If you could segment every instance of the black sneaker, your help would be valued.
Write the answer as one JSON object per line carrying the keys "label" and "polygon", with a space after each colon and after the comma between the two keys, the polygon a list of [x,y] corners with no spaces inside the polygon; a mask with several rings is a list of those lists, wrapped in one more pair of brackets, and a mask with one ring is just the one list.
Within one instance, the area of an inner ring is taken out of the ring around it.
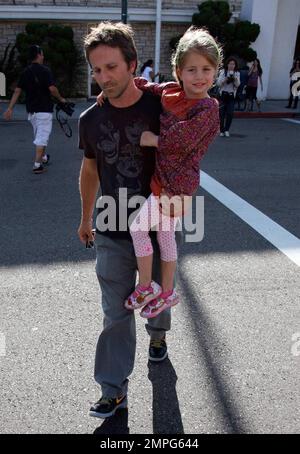
{"label": "black sneaker", "polygon": [[101,397],[98,402],[95,403],[90,409],[89,414],[90,416],[104,419],[113,416],[118,409],[123,408],[127,408],[128,403],[127,402],[127,397],[126,395],[120,398],[109,398]]}
{"label": "black sneaker", "polygon": [[50,159],[50,155],[48,154],[43,155],[48,159],[46,160],[45,161],[43,157],[42,161],[43,165],[47,165],[49,163]]}
{"label": "black sneaker", "polygon": [[168,355],[167,348],[165,337],[159,340],[152,340],[150,341],[149,352],[149,360],[155,362],[160,362],[167,358]]}
{"label": "black sneaker", "polygon": [[43,167],[42,163],[39,167],[34,167],[33,169],[33,173],[38,174],[45,172],[47,170]]}

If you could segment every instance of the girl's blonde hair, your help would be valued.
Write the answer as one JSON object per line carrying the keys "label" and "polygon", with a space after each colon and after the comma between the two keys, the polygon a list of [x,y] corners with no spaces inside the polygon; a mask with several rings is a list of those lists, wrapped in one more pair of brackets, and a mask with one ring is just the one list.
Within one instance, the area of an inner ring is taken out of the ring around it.
{"label": "girl's blonde hair", "polygon": [[191,26],[181,38],[173,55],[171,61],[173,70],[173,74],[179,83],[180,81],[177,74],[177,70],[183,68],[187,54],[190,52],[197,52],[208,60],[215,68],[217,73],[222,64],[223,56],[222,48],[221,47],[207,30],[203,28],[199,28]]}

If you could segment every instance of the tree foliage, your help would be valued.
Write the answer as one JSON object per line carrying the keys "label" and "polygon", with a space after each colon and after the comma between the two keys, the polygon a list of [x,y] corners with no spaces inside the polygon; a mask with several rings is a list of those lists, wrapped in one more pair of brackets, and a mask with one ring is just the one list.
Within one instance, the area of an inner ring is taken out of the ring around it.
{"label": "tree foliage", "polygon": [[26,25],[24,33],[18,33],[15,44],[9,44],[8,47],[12,46],[10,50],[10,59],[8,56],[8,49],[3,58],[6,70],[5,74],[7,79],[7,86],[13,89],[20,73],[28,64],[27,56],[29,46],[35,44],[41,46],[44,52],[45,58],[44,63],[50,67],[54,75],[58,87],[64,95],[68,97],[72,94],[72,83],[75,75],[79,57],[73,38],[73,31],[71,27],[45,23],[41,22],[31,22]]}
{"label": "tree foliage", "polygon": [[[229,22],[232,16],[228,1],[218,1],[208,0],[198,5],[199,12],[193,14],[192,20],[192,24],[198,27],[204,27],[216,38],[223,48],[225,59],[232,55],[245,62],[253,61],[257,57],[257,53],[251,48],[251,43],[255,42],[260,32],[260,25],[246,21]],[[170,48],[175,49],[181,36],[176,36],[170,40]]]}

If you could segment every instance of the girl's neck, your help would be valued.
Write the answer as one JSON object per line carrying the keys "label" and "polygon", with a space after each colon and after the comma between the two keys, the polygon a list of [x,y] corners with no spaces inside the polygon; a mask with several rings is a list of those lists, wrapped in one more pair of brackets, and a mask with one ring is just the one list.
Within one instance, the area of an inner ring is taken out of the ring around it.
{"label": "girl's neck", "polygon": [[193,96],[189,95],[184,91],[186,90],[183,90],[185,94],[185,97],[188,99],[193,99],[197,100],[198,98],[198,100],[203,99],[210,98],[210,97],[207,92],[204,93],[198,96]]}

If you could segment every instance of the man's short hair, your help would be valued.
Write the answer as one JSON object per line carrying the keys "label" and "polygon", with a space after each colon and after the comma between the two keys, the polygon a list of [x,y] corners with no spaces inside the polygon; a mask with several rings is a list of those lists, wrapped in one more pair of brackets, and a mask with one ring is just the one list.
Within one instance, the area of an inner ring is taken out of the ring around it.
{"label": "man's short hair", "polygon": [[39,54],[42,54],[43,52],[41,47],[37,45],[33,45],[29,47],[28,52],[28,60],[31,61],[35,60]]}
{"label": "man's short hair", "polygon": [[97,27],[92,28],[89,34],[84,38],[84,48],[87,61],[89,62],[89,57],[90,51],[94,49],[100,45],[104,45],[120,49],[128,66],[131,62],[135,61],[137,66],[137,52],[133,37],[134,37],[134,33],[130,25],[124,24],[120,22],[118,23],[113,23],[106,21],[100,23]]}

